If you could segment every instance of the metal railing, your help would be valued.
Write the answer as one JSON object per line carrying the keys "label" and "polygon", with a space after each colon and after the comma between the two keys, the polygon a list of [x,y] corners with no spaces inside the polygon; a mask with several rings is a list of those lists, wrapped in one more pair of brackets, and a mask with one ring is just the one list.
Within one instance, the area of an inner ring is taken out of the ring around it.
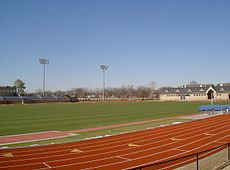
{"label": "metal railing", "polygon": [[228,163],[230,160],[230,143],[224,143],[224,144],[199,152],[190,154],[185,156],[174,158],[176,159],[167,159],[164,161],[147,164],[134,167],[129,170],[137,170],[164,169],[164,170],[169,169],[189,170],[194,169],[200,170],[213,169],[224,164],[224,163]]}

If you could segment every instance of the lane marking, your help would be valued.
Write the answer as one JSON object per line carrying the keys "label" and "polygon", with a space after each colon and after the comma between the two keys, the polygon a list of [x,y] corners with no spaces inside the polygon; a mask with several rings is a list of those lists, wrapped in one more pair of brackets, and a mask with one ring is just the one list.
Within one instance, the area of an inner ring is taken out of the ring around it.
{"label": "lane marking", "polygon": [[171,140],[176,141],[182,140],[183,139],[174,138],[170,138]]}
{"label": "lane marking", "polygon": [[140,147],[140,145],[129,143],[131,144],[128,144],[129,147]]}
{"label": "lane marking", "polygon": [[[156,161],[150,162],[147,163],[149,164],[153,164],[157,162],[163,161],[167,159],[174,158],[175,156],[179,156],[185,153],[178,153],[180,154],[173,155],[166,158],[162,158]],[[198,147],[194,148],[190,150],[186,151],[187,153],[192,151],[203,147],[208,145],[209,144],[214,143],[216,140],[215,141],[208,143]],[[103,166],[92,167],[95,168],[103,168],[101,167],[106,168],[104,167],[109,166],[113,165],[114,166],[118,163],[110,163],[112,164],[101,165]],[[133,161],[143,158],[145,158],[156,154],[150,154],[152,155],[148,155],[136,158],[131,161]],[[132,167],[124,168],[124,170],[128,170],[129,169],[135,168],[135,166]],[[169,151],[170,150],[165,150],[167,151],[157,152],[160,153],[165,153]],[[90,170],[93,168],[86,168],[83,170]],[[140,166],[144,166],[148,164],[140,164]],[[224,138],[226,137],[223,137],[220,139]],[[191,142],[191,143],[195,143],[193,142],[195,141]],[[126,161],[122,162],[125,163],[125,162]],[[229,134],[228,136],[230,136]]]}
{"label": "lane marking", "polygon": [[118,158],[119,158],[130,161],[133,159],[126,158],[119,156],[115,156]]}
{"label": "lane marking", "polygon": [[[228,136],[230,136],[229,134]],[[222,137],[221,139],[223,139]],[[187,150],[186,152],[188,152]],[[220,131],[220,133],[221,133],[221,132]],[[219,134],[219,133],[218,132],[218,134]],[[207,138],[207,137],[206,136],[206,138]],[[205,139],[205,138],[204,137],[204,139]],[[199,141],[199,140],[198,139],[198,141]],[[192,141],[192,143],[193,143],[193,142]],[[211,141],[211,143],[212,143],[212,142]],[[165,152],[165,151],[164,150],[164,152]],[[180,154],[179,153],[179,155],[180,155]],[[135,160],[135,159],[134,158],[134,160]],[[90,161],[89,160],[89,162],[90,162]],[[61,165],[61,167],[62,167],[62,166]]]}
{"label": "lane marking", "polygon": [[11,153],[6,153],[0,156],[4,157],[13,157],[15,156]]}
{"label": "lane marking", "polygon": [[[219,120],[214,123],[217,124],[216,122],[219,122]],[[58,148],[64,148],[64,147],[58,147]],[[44,150],[44,149],[38,149],[38,150]],[[55,152],[49,152],[49,153],[55,153]],[[36,158],[32,158],[32,160],[36,159]],[[34,155],[34,154],[29,154],[29,155]],[[68,155],[68,154],[64,154],[64,155]],[[219,124],[218,124],[218,127],[219,127]],[[196,125],[193,125],[192,127]],[[69,148],[70,146],[68,146]],[[27,158],[26,160],[28,160]],[[44,158],[44,157],[41,157]],[[228,124],[228,125],[230,125]],[[229,122],[228,123],[229,123]],[[191,127],[191,126],[190,126]],[[148,141],[148,140],[147,140]],[[67,150],[66,150],[67,151]]]}
{"label": "lane marking", "polygon": [[[32,160],[33,160],[37,158],[32,158]],[[63,154],[66,155],[70,155],[68,154]],[[44,158],[46,157],[41,157]],[[27,160],[29,159],[24,159]],[[96,155],[98,155],[97,153]],[[218,126],[219,126],[219,125],[218,124]],[[32,154],[31,153],[31,155],[32,155]],[[99,155],[100,155],[100,154],[99,153]]]}
{"label": "lane marking", "polygon": [[43,164],[49,168],[49,169],[52,168],[52,167],[47,164],[48,163],[43,162]]}
{"label": "lane marking", "polygon": [[178,148],[174,148],[173,150],[176,150],[186,152],[187,150],[182,149]]}
{"label": "lane marking", "polygon": [[78,149],[74,149],[70,151],[73,153],[82,153],[83,151]]}
{"label": "lane marking", "polygon": [[211,136],[216,135],[214,134],[204,133],[204,135]]}
{"label": "lane marking", "polygon": [[[202,122],[203,123],[199,122],[202,120],[197,120],[196,122],[192,123],[190,121],[190,126],[187,126],[186,129],[188,129],[192,127],[196,128],[194,129],[199,129],[194,127],[197,127],[197,124],[201,124],[201,126],[205,126],[206,125]],[[220,125],[217,123],[219,122],[223,123],[223,120],[227,120],[225,119],[221,120],[223,119],[221,119],[217,121],[218,120],[213,121],[212,119],[214,118],[210,117],[212,118],[206,118],[210,120],[206,120],[206,123],[211,122],[215,125],[216,124]],[[177,134],[179,133],[174,131],[177,129],[179,129],[178,127],[174,127],[167,131],[167,133],[171,132],[175,132],[171,134]],[[157,134],[161,134],[163,131],[162,129],[160,130],[161,129],[157,129]],[[144,137],[149,137],[153,135],[149,135],[149,132],[147,132],[143,134],[147,135]],[[38,151],[42,151],[46,149],[44,149],[35,149]],[[58,147],[59,149],[63,149],[67,146],[63,147],[64,146],[60,147]],[[32,151],[27,151],[27,153],[34,152]],[[136,136],[139,133],[135,133]],[[31,154],[29,155],[35,155],[33,154],[35,153]],[[124,137],[120,138],[120,139],[124,139],[122,138]],[[105,144],[101,145],[103,144],[100,145],[102,146]],[[226,122],[230,123],[227,121],[226,121]],[[72,145],[68,146],[69,147]],[[127,139],[126,137],[125,139]],[[98,143],[100,143],[99,141]],[[114,143],[116,143],[115,141]],[[49,153],[51,153],[50,151]]]}
{"label": "lane marking", "polygon": [[[171,168],[172,167],[179,166],[182,164],[189,162],[188,163],[191,161],[196,160],[196,158],[190,158],[190,159],[177,163],[170,166],[169,166],[162,168],[162,170]],[[209,151],[207,154],[206,152],[203,156],[206,156],[204,158],[207,158],[206,154],[207,155],[211,154],[210,153]],[[214,152],[215,155],[215,151],[217,150],[212,150],[211,153]],[[176,169],[174,168],[172,168],[172,169]]]}
{"label": "lane marking", "polygon": [[226,146],[229,142],[230,141],[226,142],[223,142],[219,141],[215,143],[226,144]]}

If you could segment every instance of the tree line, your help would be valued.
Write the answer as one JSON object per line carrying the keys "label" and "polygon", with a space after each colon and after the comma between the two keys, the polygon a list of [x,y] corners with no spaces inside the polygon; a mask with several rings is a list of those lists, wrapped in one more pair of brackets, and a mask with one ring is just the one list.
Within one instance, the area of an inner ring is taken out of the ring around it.
{"label": "tree line", "polygon": [[[131,85],[113,88],[114,87],[109,87],[105,89],[105,92],[106,98],[157,98],[159,93],[158,94],[158,90],[156,88],[156,84],[155,82],[151,82],[151,83],[147,85],[143,85],[135,87],[136,86]],[[72,89],[65,91],[61,90],[55,91],[46,91],[46,95],[65,96],[69,96],[79,98],[100,98],[102,97],[103,89],[97,88],[98,89],[82,88],[72,88]],[[43,90],[39,89],[34,92],[29,94],[30,95],[42,95],[42,91]]]}
{"label": "tree line", "polygon": [[[157,89],[155,80],[146,85],[142,85],[138,86],[129,85],[115,88],[111,87],[106,88],[105,91],[106,98],[147,98],[151,99],[158,98],[160,90],[165,87],[162,87],[158,89]],[[97,88],[98,89],[80,88],[72,88],[72,89],[65,91],[61,90],[53,91],[46,91],[46,95],[48,96],[52,95],[59,96],[69,96],[77,98],[100,98],[102,97],[103,89]],[[25,90],[26,88],[25,84],[26,83],[19,79],[14,82],[14,86],[17,88],[18,94],[19,95],[38,95],[42,96],[43,92],[41,89],[35,90],[35,92],[31,93],[25,94]],[[198,84],[198,82],[193,80],[193,81],[188,82],[187,85],[194,85]]]}

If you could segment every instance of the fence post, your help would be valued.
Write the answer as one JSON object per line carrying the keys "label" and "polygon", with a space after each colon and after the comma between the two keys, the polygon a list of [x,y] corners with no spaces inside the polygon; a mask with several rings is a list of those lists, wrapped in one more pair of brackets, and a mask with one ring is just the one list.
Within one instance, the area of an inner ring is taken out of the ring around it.
{"label": "fence post", "polygon": [[230,159],[230,143],[228,143],[228,162]]}
{"label": "fence post", "polygon": [[199,170],[199,162],[198,153],[196,154],[197,162],[197,170]]}

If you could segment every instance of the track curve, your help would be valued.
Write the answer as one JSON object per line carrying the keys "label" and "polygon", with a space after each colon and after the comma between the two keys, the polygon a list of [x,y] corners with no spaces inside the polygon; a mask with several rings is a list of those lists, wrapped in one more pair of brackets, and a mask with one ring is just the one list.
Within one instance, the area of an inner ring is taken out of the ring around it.
{"label": "track curve", "polygon": [[[21,169],[25,170],[38,169],[42,170],[51,169],[62,169],[66,170],[79,169],[91,170],[108,169],[112,170],[116,169],[130,169],[142,165],[146,165],[159,162],[181,157],[206,150],[221,145],[221,144],[230,142],[230,115],[227,114],[180,124],[130,133],[90,140],[76,142],[35,147],[10,149],[0,149],[0,170],[12,169]],[[162,168],[162,166],[169,166],[166,164],[155,168]]]}

